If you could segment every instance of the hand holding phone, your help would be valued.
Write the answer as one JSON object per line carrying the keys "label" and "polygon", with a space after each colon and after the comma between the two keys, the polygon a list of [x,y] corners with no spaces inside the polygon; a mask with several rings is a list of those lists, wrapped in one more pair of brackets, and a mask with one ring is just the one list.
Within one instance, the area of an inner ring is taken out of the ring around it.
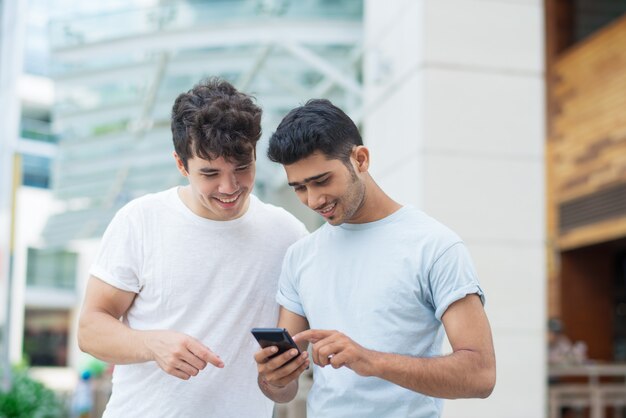
{"label": "hand holding phone", "polygon": [[[265,395],[276,402],[285,403],[293,399],[297,392],[297,381],[302,372],[309,367],[308,352],[301,352],[285,328],[255,328],[251,330],[262,349],[255,353],[254,358],[256,362],[259,376],[259,386]],[[293,354],[294,348],[298,354]],[[267,347],[276,347],[274,350]]]}

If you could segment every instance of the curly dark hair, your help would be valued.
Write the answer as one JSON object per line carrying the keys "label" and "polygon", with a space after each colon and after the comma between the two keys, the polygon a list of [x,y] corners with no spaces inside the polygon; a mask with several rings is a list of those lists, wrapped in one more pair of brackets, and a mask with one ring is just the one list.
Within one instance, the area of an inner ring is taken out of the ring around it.
{"label": "curly dark hair", "polygon": [[317,151],[322,152],[327,158],[340,160],[350,168],[349,161],[352,150],[355,146],[364,145],[358,129],[352,120],[339,108],[326,99],[311,99],[306,104],[290,111],[283,119],[271,137],[267,154],[270,160],[287,166],[309,156]]}
{"label": "curly dark hair", "polygon": [[190,90],[178,96],[173,106],[171,120],[174,148],[186,168],[188,160],[196,156],[203,159],[210,160],[222,157],[228,161],[239,163],[247,163],[255,158],[256,144],[261,135],[261,120],[262,110],[253,101],[252,97],[240,92],[227,81],[215,77],[201,81]]}

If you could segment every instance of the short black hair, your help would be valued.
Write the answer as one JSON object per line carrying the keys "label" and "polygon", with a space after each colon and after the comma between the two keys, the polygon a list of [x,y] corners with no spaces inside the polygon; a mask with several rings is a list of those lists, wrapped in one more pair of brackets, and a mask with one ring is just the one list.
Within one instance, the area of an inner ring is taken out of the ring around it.
{"label": "short black hair", "polygon": [[209,161],[220,157],[240,163],[246,163],[254,159],[256,144],[261,135],[261,120],[262,110],[253,102],[252,97],[240,92],[226,80],[215,77],[202,81],[187,92],[179,95],[173,105],[171,121],[174,149],[187,169],[187,160],[196,156]]}
{"label": "short black hair", "polygon": [[306,104],[290,111],[283,119],[270,139],[269,143],[268,154],[269,159],[284,165],[289,165],[309,156],[317,151],[322,152],[328,159],[338,159],[347,164],[354,146],[364,145],[358,129],[352,120],[339,108],[326,99],[311,99]]}

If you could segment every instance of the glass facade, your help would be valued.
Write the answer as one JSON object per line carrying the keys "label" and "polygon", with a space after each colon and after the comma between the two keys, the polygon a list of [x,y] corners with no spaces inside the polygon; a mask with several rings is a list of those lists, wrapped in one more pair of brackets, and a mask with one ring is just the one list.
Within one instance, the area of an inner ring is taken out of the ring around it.
{"label": "glass facade", "polygon": [[259,146],[255,192],[264,200],[278,204],[279,188],[285,185],[283,170],[265,157],[268,136],[288,110],[313,98],[328,98],[351,114],[362,107],[361,70],[363,0],[308,0],[304,1],[270,0],[183,1],[151,6],[123,5],[107,6],[106,10],[67,13],[53,17],[50,24],[51,57],[57,64],[54,73],[56,97],[51,116],[59,134],[58,153],[54,160],[51,183],[54,196],[77,210],[51,217],[43,233],[47,246],[62,246],[71,240],[98,237],[118,208],[130,199],[178,185],[182,180],[173,162],[170,123],[171,106],[177,96],[208,76],[221,76],[243,91],[253,94],[264,110],[263,133]]}

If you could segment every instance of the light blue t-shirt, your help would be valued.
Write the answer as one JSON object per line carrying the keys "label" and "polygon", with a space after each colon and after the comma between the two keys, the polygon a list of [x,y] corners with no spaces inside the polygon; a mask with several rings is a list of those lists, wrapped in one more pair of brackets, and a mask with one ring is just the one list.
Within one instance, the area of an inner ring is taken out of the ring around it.
{"label": "light blue t-shirt", "polygon": [[[371,223],[334,226],[326,224],[313,233],[292,245],[285,256],[277,296],[277,302],[290,311],[306,317],[312,329],[339,330],[367,349],[416,357],[439,356],[444,335],[441,317],[452,303],[470,294],[477,293],[484,299],[469,253],[460,238],[446,227],[415,208],[403,207],[388,217]],[[409,390],[376,377],[361,377],[350,369],[313,366],[314,383],[308,397],[307,418],[333,418],[356,417],[431,418],[441,416],[442,401]]]}

